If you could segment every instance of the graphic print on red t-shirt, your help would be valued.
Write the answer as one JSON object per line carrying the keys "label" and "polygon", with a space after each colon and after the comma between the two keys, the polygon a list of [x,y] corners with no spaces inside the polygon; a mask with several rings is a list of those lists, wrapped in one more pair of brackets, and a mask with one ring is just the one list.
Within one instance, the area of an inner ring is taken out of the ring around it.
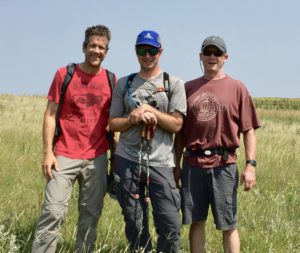
{"label": "graphic print on red t-shirt", "polygon": [[219,112],[224,111],[226,110],[226,106],[219,103],[219,100],[217,96],[212,93],[208,92],[206,92],[201,94],[195,98],[192,104],[192,110],[196,118],[200,121],[208,121],[216,117],[218,111]]}

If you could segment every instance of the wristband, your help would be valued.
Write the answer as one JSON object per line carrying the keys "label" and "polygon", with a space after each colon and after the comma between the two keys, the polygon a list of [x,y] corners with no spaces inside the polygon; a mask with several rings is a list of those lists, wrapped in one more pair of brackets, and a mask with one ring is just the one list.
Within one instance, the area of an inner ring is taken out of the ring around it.
{"label": "wristband", "polygon": [[255,167],[256,167],[256,163],[257,165],[256,160],[246,160],[246,165],[250,164],[251,165]]}

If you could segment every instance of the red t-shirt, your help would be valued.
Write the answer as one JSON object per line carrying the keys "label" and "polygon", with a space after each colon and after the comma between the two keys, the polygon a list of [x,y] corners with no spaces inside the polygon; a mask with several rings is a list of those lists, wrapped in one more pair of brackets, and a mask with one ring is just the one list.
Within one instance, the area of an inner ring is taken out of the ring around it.
{"label": "red t-shirt", "polygon": [[[184,144],[186,148],[203,150],[205,149],[221,147],[228,149],[235,149],[239,147],[240,143],[240,134],[248,130],[261,127],[251,98],[246,88],[243,83],[228,76],[218,80],[207,80],[202,77],[186,83],[187,109],[187,114],[184,126]],[[226,162],[218,155],[200,157],[190,156],[186,157],[186,161],[197,167],[207,168],[218,167],[225,163],[236,163],[236,155],[232,152]]]}
{"label": "red t-shirt", "polygon": [[[62,107],[60,118],[60,124],[62,129],[62,133],[59,137],[55,149],[55,154],[75,159],[91,159],[107,151],[109,146],[106,137],[105,129],[108,124],[109,110],[111,99],[111,90],[108,81],[105,69],[96,75],[85,73],[76,65],[75,72],[65,94],[64,103]],[[48,100],[58,103],[59,101],[61,86],[67,71],[65,66],[57,71],[54,78],[48,94]]]}

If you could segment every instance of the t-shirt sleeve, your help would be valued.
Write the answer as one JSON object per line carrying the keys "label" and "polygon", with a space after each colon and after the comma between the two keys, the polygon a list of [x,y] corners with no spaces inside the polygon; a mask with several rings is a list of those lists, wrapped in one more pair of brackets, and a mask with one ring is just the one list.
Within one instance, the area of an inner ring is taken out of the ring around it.
{"label": "t-shirt sleeve", "polygon": [[249,93],[245,87],[243,87],[242,90],[242,94],[240,102],[240,112],[239,110],[240,118],[240,132],[245,132],[251,129],[256,129],[260,127],[261,126],[258,118],[254,104],[252,99]]}
{"label": "t-shirt sleeve", "polygon": [[125,112],[124,97],[125,92],[126,78],[124,77],[122,78],[120,78],[114,90],[111,104],[110,111],[110,117],[116,118],[123,117],[124,117]]}
{"label": "t-shirt sleeve", "polygon": [[52,101],[58,104],[59,102],[60,95],[60,91],[62,84],[62,75],[60,70],[59,70],[56,72],[49,90],[47,98],[50,101]]}
{"label": "t-shirt sleeve", "polygon": [[170,78],[170,90],[171,94],[169,104],[169,112],[175,112],[177,111],[183,114],[184,115],[186,115],[186,109],[187,105],[186,100],[186,95],[184,83],[182,80],[172,77],[174,78]]}

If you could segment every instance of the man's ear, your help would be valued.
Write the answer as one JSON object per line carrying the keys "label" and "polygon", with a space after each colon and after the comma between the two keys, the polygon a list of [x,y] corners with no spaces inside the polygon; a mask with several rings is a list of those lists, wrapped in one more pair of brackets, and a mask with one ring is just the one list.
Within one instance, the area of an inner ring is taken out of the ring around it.
{"label": "man's ear", "polygon": [[202,53],[200,51],[199,56],[200,61],[204,60],[202,58]]}
{"label": "man's ear", "polygon": [[224,57],[224,64],[228,59],[229,58],[228,54],[225,54]]}

